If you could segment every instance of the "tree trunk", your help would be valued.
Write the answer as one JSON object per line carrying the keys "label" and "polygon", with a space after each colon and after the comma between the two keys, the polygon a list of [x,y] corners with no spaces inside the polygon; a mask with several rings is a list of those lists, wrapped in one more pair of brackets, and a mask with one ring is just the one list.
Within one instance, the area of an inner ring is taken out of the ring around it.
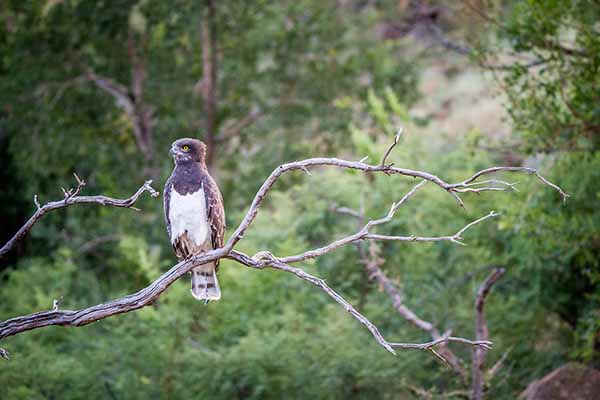
{"label": "tree trunk", "polygon": [[211,170],[214,162],[215,150],[215,139],[217,132],[217,105],[218,101],[217,92],[217,81],[218,77],[217,72],[218,67],[217,65],[218,59],[217,55],[215,11],[215,6],[212,0],[207,0],[205,9],[203,13],[201,28],[202,56],[203,75],[201,85],[201,93],[203,102],[204,124],[204,141],[207,146],[206,163],[207,167]]}

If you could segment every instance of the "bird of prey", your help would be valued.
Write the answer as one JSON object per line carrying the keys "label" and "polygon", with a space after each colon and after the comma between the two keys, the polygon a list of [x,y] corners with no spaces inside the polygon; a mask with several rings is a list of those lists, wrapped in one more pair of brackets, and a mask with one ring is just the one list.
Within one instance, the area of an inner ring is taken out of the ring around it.
{"label": "bird of prey", "polygon": [[[209,250],[222,247],[223,243],[225,224],[225,215],[222,196],[217,185],[209,174],[205,163],[206,147],[204,143],[198,140],[189,138],[184,138],[175,141],[171,146],[170,153],[174,159],[175,166],[171,175],[166,182],[164,190],[164,212],[167,229],[174,252],[179,261]],[[194,298],[207,301],[220,299],[221,293],[217,278],[217,272],[219,260],[195,267],[192,271],[191,292]]]}

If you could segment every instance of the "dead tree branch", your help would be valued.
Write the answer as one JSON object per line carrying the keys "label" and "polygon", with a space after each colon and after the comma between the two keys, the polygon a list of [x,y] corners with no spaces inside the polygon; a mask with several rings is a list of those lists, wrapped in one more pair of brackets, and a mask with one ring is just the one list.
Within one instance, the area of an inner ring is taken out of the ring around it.
{"label": "dead tree branch", "polygon": [[397,132],[392,143],[385,152],[380,163],[380,166],[385,166],[385,163],[387,158],[393,149],[398,143],[402,134],[404,128],[400,127]]}
{"label": "dead tree branch", "polygon": [[[283,262],[268,252],[260,252],[252,257],[237,251],[233,250],[228,257],[244,265],[258,269],[271,268],[291,273],[304,280],[320,288],[324,291],[337,302],[344,307],[345,310],[365,326],[380,345],[393,354],[396,354],[394,348],[409,349],[418,349],[431,351],[435,354],[434,347],[440,344],[448,342],[459,342],[476,346],[483,346],[490,349],[492,344],[490,341],[472,341],[464,338],[452,337],[449,333],[433,341],[424,343],[412,343],[390,342],[383,338],[377,327],[358,311],[340,295],[328,286],[325,281],[310,274],[299,268],[292,267],[288,264]],[[1,326],[0,324],[0,339],[1,337]]]}
{"label": "dead tree branch", "polygon": [[[496,268],[486,279],[479,288],[476,298],[475,305],[476,317],[475,328],[477,340],[488,341],[489,333],[484,313],[486,299],[492,287],[502,276],[505,272],[505,268]],[[477,347],[472,350],[472,392],[471,399],[476,400],[481,400],[483,397],[484,379],[483,374],[483,367],[485,360],[486,348]]]}
{"label": "dead tree branch", "polygon": [[86,77],[100,89],[111,95],[116,101],[118,107],[122,108],[125,114],[131,123],[134,137],[138,148],[147,160],[152,160],[154,156],[154,151],[152,143],[152,129],[154,125],[153,116],[151,109],[143,103],[141,98],[135,95],[141,96],[143,92],[141,88],[143,84],[143,78],[139,75],[143,64],[136,64],[132,69],[134,91],[130,91],[127,87],[112,79],[104,76],[99,75],[91,69],[86,70]]}
{"label": "dead tree branch", "polygon": [[[497,215],[493,212],[468,224],[453,235],[436,237],[396,236],[389,236],[370,233],[370,229],[391,220],[398,209],[428,181],[435,184],[455,196],[457,190],[465,188],[479,177],[499,171],[518,171],[534,173],[546,184],[558,191],[563,197],[567,196],[560,188],[541,177],[536,171],[528,168],[496,167],[481,171],[464,181],[452,184],[446,182],[437,176],[426,172],[394,167],[390,165],[372,165],[333,158],[313,158],[280,165],[270,174],[256,194],[247,213],[224,247],[200,254],[175,265],[149,285],[134,294],[79,310],[50,310],[14,318],[0,323],[0,339],[26,331],[52,325],[73,326],[82,326],[111,316],[136,310],[151,304],[179,278],[195,267],[222,258],[228,258],[248,267],[257,269],[272,268],[290,273],[322,289],[349,313],[366,327],[381,346],[395,355],[395,349],[415,349],[428,350],[445,361],[434,348],[444,343],[456,342],[489,349],[492,343],[487,340],[472,340],[451,336],[449,332],[430,342],[424,343],[413,343],[391,342],[383,338],[377,327],[332,289],[321,279],[290,265],[311,258],[319,257],[344,245],[362,240],[417,241],[450,241],[458,244],[462,244],[462,234],[472,226]],[[266,251],[260,252],[251,257],[234,249],[254,220],[265,197],[280,176],[287,172],[296,170],[305,171],[316,166],[332,166],[343,169],[352,169],[367,172],[380,172],[389,175],[401,175],[423,179],[398,202],[393,204],[385,217],[369,221],[357,233],[337,240],[326,246],[295,255],[279,258]],[[88,197],[74,196],[57,203],[52,209],[63,207],[68,203],[90,202],[103,204],[107,203],[126,204],[130,207],[136,199],[118,200],[97,196]],[[150,187],[148,183],[139,190],[137,196]]]}
{"label": "dead tree branch", "polygon": [[98,74],[90,68],[86,70],[85,77],[99,88],[113,97],[118,105],[124,112],[131,124],[137,147],[143,155],[152,173],[156,176],[156,171],[152,171],[155,154],[153,134],[153,129],[156,123],[154,116],[154,109],[144,100],[144,91],[147,74],[146,62],[141,50],[145,37],[139,43],[134,39],[134,35],[130,30],[127,40],[127,52],[131,65],[131,82],[129,88],[113,79]]}
{"label": "dead tree branch", "polygon": [[4,257],[8,252],[14,248],[16,244],[26,236],[32,228],[34,224],[49,212],[76,204],[86,204],[93,203],[107,206],[129,208],[139,211],[134,205],[142,194],[147,191],[152,197],[156,197],[160,194],[151,187],[152,180],[147,181],[132,195],[128,198],[124,199],[117,199],[101,195],[91,196],[79,196],[79,193],[86,183],[74,173],[77,183],[77,187],[68,189],[61,188],[64,195],[64,199],[57,201],[50,202],[42,206],[40,205],[37,194],[33,197],[37,208],[35,212],[30,218],[0,250],[0,258]]}
{"label": "dead tree branch", "polygon": [[[417,328],[426,332],[435,340],[439,339],[442,335],[439,330],[433,323],[423,320],[414,312],[405,305],[402,294],[396,286],[387,276],[381,268],[385,260],[380,257],[380,248],[374,240],[368,245],[368,254],[362,243],[356,243],[362,264],[363,264],[368,275],[369,279],[374,279],[377,283],[388,295],[392,301],[393,305],[396,310],[404,319],[412,324]],[[440,343],[437,352],[438,357],[447,365],[460,374],[463,381],[467,381],[467,373],[461,364],[460,360],[448,346],[448,342]],[[350,215],[357,218],[363,223],[366,219],[365,214],[345,207],[337,207],[333,210],[339,213]]]}
{"label": "dead tree branch", "polygon": [[[564,201],[569,197],[561,188],[541,176],[536,169],[524,167],[492,167],[478,172],[464,181],[452,184],[448,183],[437,176],[426,172],[387,165],[373,165],[367,164],[362,161],[350,161],[334,158],[312,158],[280,165],[276,168],[265,181],[256,194],[247,213],[228,241],[226,247],[235,246],[243,236],[256,216],[265,197],[279,177],[288,171],[300,170],[305,171],[308,167],[331,166],[343,169],[349,169],[367,172],[381,172],[390,175],[400,175],[427,180],[445,190],[452,195],[456,195],[457,190],[466,188],[478,178],[482,176],[502,171],[517,172],[524,172],[535,175],[544,183],[560,193]],[[416,240],[409,237],[400,240]],[[509,183],[505,183],[507,187],[511,187]]]}

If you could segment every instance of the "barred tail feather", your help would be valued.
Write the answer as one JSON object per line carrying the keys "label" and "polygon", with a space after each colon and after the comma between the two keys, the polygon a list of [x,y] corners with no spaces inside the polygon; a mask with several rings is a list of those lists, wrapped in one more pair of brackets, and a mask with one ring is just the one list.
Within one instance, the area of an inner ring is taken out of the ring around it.
{"label": "barred tail feather", "polygon": [[211,262],[197,267],[192,270],[191,288],[191,292],[194,298],[207,301],[214,300],[219,300],[221,296],[221,293],[216,274],[215,263]]}

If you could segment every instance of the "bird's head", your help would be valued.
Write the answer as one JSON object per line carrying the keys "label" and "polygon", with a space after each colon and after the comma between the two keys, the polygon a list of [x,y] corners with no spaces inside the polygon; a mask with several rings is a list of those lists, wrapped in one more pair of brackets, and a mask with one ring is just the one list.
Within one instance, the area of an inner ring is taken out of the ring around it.
{"label": "bird's head", "polygon": [[186,162],[196,162],[203,163],[205,162],[206,146],[202,141],[190,138],[181,138],[172,143],[170,153],[173,157],[176,164]]}

